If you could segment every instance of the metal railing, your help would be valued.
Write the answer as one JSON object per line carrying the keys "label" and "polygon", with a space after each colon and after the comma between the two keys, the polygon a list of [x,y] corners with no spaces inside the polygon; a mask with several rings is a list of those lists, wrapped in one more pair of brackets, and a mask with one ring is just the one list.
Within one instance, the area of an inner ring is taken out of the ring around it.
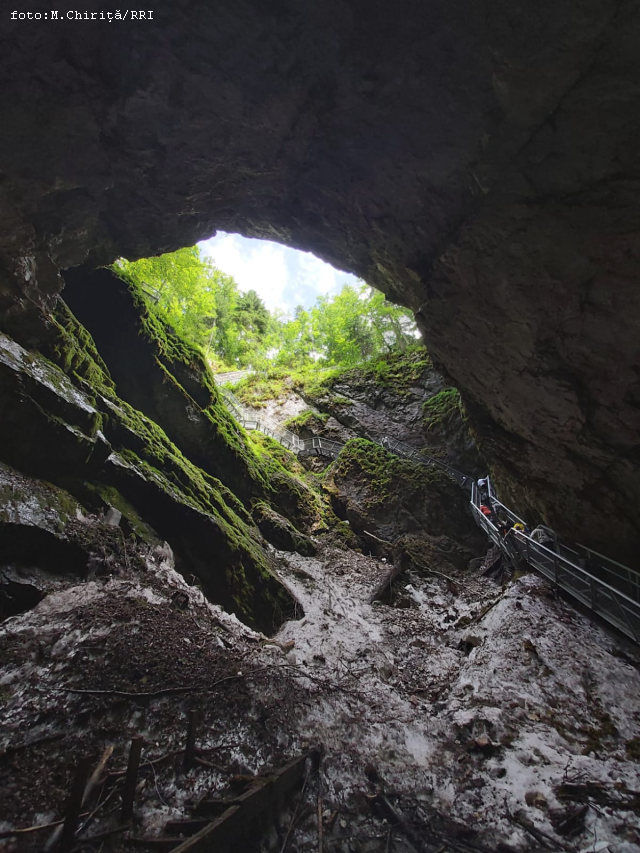
{"label": "metal railing", "polygon": [[253,374],[254,371],[247,369],[243,369],[220,374],[215,374],[214,378],[217,384],[221,385],[229,383],[234,385],[246,377]]}
{"label": "metal railing", "polygon": [[[519,523],[525,528],[525,522],[499,500],[488,477],[485,490],[482,495],[475,480],[443,462],[393,438],[385,436],[380,441],[381,446],[399,456],[422,465],[438,467],[450,475],[464,488],[471,491],[471,509],[476,522],[514,567],[522,562],[530,565],[554,583],[636,642],[640,644],[640,575],[625,566],[581,545],[572,548],[559,542],[551,530],[548,546],[535,540],[527,533],[514,529],[513,525]],[[248,410],[229,389],[218,384],[218,388],[230,412],[247,430],[257,430],[273,438],[286,448],[302,456],[319,455],[335,459],[344,447],[341,443],[319,437],[304,440],[265,417],[261,417]],[[492,512],[488,517],[479,509],[484,499]]]}
{"label": "metal railing", "polygon": [[[489,480],[486,501],[493,513],[489,517],[480,510],[482,497],[476,483],[472,485],[471,508],[477,523],[515,566],[521,561],[533,567],[554,583],[636,642],[640,644],[640,600],[637,596],[640,576],[627,567],[591,551],[593,561],[586,567],[579,552],[555,540],[548,539],[548,546],[535,540],[525,532],[514,529],[511,525],[518,522],[525,527],[525,522],[498,500]],[[497,526],[497,512],[508,519],[506,536]],[[616,566],[615,586],[598,576],[601,571],[607,571],[612,575]],[[603,563],[595,563],[595,556],[602,558]],[[629,589],[633,592],[633,596],[628,594]]]}
{"label": "metal railing", "polygon": [[386,449],[395,454],[407,459],[423,465],[439,467],[455,479],[458,484],[465,488],[471,488],[473,479],[438,459],[430,456],[398,440],[386,436],[381,439],[380,444]]}
{"label": "metal railing", "polygon": [[310,439],[301,440],[302,447],[298,454],[305,456],[312,455],[320,455],[336,459],[345,445],[322,437],[314,437]]}

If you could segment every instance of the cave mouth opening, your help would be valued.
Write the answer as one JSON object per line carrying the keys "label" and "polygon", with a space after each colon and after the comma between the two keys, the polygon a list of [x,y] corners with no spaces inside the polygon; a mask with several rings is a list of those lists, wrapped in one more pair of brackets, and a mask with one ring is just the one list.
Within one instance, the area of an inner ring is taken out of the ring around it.
{"label": "cave mouth opening", "polygon": [[[337,269],[311,253],[264,239],[247,238],[237,233],[217,232],[212,238],[174,252],[131,262],[121,257],[111,269],[135,287],[147,303],[181,337],[202,350],[215,374],[247,369],[263,373],[275,370],[285,374],[321,367],[352,367],[395,348],[406,349],[420,338],[413,313],[388,301],[383,293],[350,273]],[[82,315],[88,297],[77,293],[76,285],[82,285],[74,270],[67,271],[64,299],[80,320],[91,328]]]}

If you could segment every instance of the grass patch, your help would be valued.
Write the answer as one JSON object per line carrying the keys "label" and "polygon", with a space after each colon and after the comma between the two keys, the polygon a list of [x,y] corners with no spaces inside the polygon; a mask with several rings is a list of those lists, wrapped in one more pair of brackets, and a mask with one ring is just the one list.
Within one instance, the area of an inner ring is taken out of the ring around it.
{"label": "grass patch", "polygon": [[330,416],[328,413],[323,413],[315,412],[311,409],[307,409],[298,415],[290,418],[285,421],[283,426],[297,434],[303,428],[315,430],[322,428],[326,423]]}

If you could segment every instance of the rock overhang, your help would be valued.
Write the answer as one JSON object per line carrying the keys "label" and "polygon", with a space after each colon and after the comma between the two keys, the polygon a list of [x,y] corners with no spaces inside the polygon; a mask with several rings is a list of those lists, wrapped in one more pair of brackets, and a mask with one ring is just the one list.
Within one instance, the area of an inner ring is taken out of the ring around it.
{"label": "rock overhang", "polygon": [[432,355],[462,392],[481,445],[508,497],[569,535],[627,557],[638,543],[638,363],[637,325],[638,209],[637,195],[640,82],[637,11],[630,5],[584,0],[580,4],[530,3],[514,14],[507,2],[483,10],[470,0],[376,8],[343,0],[315,7],[284,1],[276,5],[184,2],[134,25],[62,21],[55,32],[35,22],[9,21],[0,104],[5,131],[0,146],[3,275],[0,292],[3,328],[38,343],[37,318],[19,308],[50,305],[59,283],[55,269],[165,252],[209,235],[217,228],[273,239],[307,250],[356,273],[416,311]]}

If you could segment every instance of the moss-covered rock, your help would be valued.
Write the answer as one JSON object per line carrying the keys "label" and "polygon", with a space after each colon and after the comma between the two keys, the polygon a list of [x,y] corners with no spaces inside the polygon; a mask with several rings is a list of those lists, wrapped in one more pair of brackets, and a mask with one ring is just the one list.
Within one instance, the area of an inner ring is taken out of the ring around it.
{"label": "moss-covered rock", "polygon": [[[106,269],[91,272],[73,271],[68,274],[65,294],[78,318],[95,339],[108,380],[115,382],[118,396],[159,426],[169,439],[194,466],[214,478],[218,492],[222,483],[226,488],[225,503],[241,502],[248,509],[257,498],[267,500],[297,526],[313,527],[318,515],[314,495],[280,461],[275,453],[263,454],[226,409],[218,392],[213,375],[200,350],[180,338],[158,314],[141,290]],[[133,425],[133,433],[145,433],[145,443],[154,442],[153,458],[165,457],[164,443],[159,448],[147,423]],[[64,368],[69,359],[64,347],[58,347],[58,362]],[[174,477],[180,477],[181,462],[177,467],[173,458],[168,463]],[[93,387],[98,383],[107,399],[112,391],[96,376]],[[61,310],[69,324],[69,310],[64,306]]]}
{"label": "moss-covered rock", "polygon": [[360,536],[363,546],[375,549],[375,542],[364,531],[397,546],[409,536],[412,550],[420,549],[425,566],[464,569],[469,560],[482,552],[486,546],[482,535],[473,519],[466,494],[453,479],[439,469],[413,463],[393,455],[380,446],[363,439],[355,439],[348,443],[326,476],[326,487],[332,491],[337,512],[348,520],[354,532]]}
{"label": "moss-covered rock", "polygon": [[[212,374],[201,352],[175,334],[138,289],[108,270],[71,271],[67,274],[66,301],[79,321],[90,333],[116,387],[118,396],[160,426],[172,442],[197,466],[223,482],[235,495],[248,505],[255,496],[268,490],[268,485],[256,459],[249,449],[244,431],[235,422],[222,403]],[[65,369],[66,353],[58,363]]]}
{"label": "moss-covered rock", "polygon": [[301,533],[286,519],[276,512],[265,502],[261,501],[256,503],[253,512],[253,518],[264,537],[275,547],[281,550],[297,552],[304,556],[313,556],[317,552],[317,548],[309,537]]}
{"label": "moss-covered rock", "polygon": [[329,413],[318,412],[311,409],[307,409],[298,415],[288,419],[284,422],[283,426],[295,434],[302,438],[308,438],[321,433],[325,428],[330,417]]}
{"label": "moss-covered rock", "polygon": [[30,477],[0,462],[0,523],[18,525],[29,527],[38,527],[54,534],[62,534],[70,521],[74,521],[83,516],[83,508],[79,502],[64,490],[50,483]]}
{"label": "moss-covered rock", "polygon": [[464,418],[465,415],[459,393],[455,388],[446,388],[429,398],[423,405],[423,420],[427,431],[435,431],[441,429],[447,425],[453,420],[459,418]]}
{"label": "moss-covered rock", "polygon": [[486,466],[479,456],[456,390],[447,386],[442,376],[436,371],[424,346],[413,346],[405,352],[394,351],[381,358],[375,358],[359,367],[322,374],[308,380],[303,377],[294,385],[310,407],[309,414],[304,413],[288,427],[306,437],[317,435],[345,443],[349,438],[362,437],[379,442],[385,436],[398,440],[437,458],[472,476],[486,471]]}
{"label": "moss-covered rock", "polygon": [[[156,423],[116,396],[104,367],[97,362],[89,369],[90,346],[84,359],[66,359],[69,376],[38,353],[30,353],[2,334],[0,338],[0,404],[6,414],[0,421],[0,459],[47,480],[90,502],[92,493],[104,501],[106,496],[124,512],[133,531],[143,525],[149,536],[159,530],[176,554],[177,565],[186,577],[198,578],[209,598],[233,611],[250,624],[271,632],[291,611],[291,598],[274,576],[259,533],[244,505],[226,486],[186,458]],[[70,342],[59,350],[59,358],[64,357]],[[66,340],[57,329],[52,339]],[[71,365],[84,365],[81,374]],[[70,324],[64,327],[71,339]],[[86,379],[88,369],[94,384]]]}

